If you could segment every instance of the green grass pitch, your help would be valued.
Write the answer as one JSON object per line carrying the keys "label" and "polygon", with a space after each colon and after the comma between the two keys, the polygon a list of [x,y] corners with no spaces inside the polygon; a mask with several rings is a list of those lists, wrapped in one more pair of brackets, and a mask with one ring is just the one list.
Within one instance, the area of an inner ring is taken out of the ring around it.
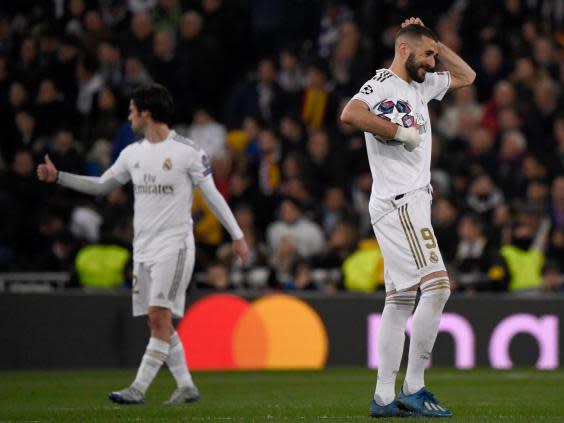
{"label": "green grass pitch", "polygon": [[[135,374],[135,370],[42,371],[0,372],[0,422],[190,422],[368,422],[368,408],[374,389],[375,371],[357,368],[339,368],[318,371],[273,372],[198,372],[193,375],[202,393],[202,398],[197,404],[172,406],[162,405],[174,388],[172,377],[162,370],[148,392],[145,406],[117,406],[107,400],[108,392],[128,385]],[[427,376],[427,385],[455,414],[451,422],[564,422],[564,371],[546,372],[524,369],[509,371],[480,370],[462,371],[447,369],[429,369]],[[385,421],[405,421],[422,419],[389,419]]]}

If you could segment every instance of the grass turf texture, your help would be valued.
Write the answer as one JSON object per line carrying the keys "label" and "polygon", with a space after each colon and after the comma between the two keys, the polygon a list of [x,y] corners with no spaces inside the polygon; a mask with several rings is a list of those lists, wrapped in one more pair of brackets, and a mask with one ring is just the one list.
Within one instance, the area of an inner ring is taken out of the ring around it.
{"label": "grass turf texture", "polygon": [[[46,371],[0,372],[0,422],[181,422],[185,421],[206,422],[365,422],[378,420],[368,418],[368,410],[374,387],[375,371],[357,368],[344,368],[319,371],[281,372],[215,372],[195,373],[194,378],[200,389],[203,398],[196,404],[166,406],[162,404],[174,389],[173,379],[164,368],[149,390],[144,406],[118,406],[106,399],[109,392],[127,386],[134,376],[134,370]],[[454,411],[455,417],[447,421],[458,422],[564,422],[564,371],[546,372],[530,370],[497,371],[485,370],[459,371],[448,369],[431,369],[426,377],[428,385],[441,401]],[[387,419],[384,421],[421,421],[421,419]]]}

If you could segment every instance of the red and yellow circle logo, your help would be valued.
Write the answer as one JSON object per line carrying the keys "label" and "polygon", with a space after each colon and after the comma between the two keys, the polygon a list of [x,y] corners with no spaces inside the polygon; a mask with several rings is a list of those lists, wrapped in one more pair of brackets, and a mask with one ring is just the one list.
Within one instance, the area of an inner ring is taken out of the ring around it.
{"label": "red and yellow circle logo", "polygon": [[187,363],[191,369],[278,369],[323,368],[326,361],[328,352],[328,340],[326,330],[318,314],[307,304],[298,298],[286,295],[271,295],[263,297],[251,303],[240,297],[228,294],[215,294],[198,301],[189,308],[178,327],[178,332],[185,348]]}

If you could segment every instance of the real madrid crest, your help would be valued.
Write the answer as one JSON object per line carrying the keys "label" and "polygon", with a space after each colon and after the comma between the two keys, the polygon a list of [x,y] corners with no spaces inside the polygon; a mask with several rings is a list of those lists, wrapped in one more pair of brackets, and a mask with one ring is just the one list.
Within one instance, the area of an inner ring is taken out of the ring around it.
{"label": "real madrid crest", "polygon": [[163,170],[165,170],[167,171],[172,169],[172,160],[170,158],[166,158],[163,163]]}
{"label": "real madrid crest", "polygon": [[431,251],[429,258],[432,263],[437,263],[438,261],[438,257],[435,251]]}

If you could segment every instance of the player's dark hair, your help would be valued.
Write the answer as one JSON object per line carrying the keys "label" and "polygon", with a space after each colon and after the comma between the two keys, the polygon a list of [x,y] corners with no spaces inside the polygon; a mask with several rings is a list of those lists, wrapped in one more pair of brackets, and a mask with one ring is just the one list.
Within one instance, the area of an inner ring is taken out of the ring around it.
{"label": "player's dark hair", "polygon": [[416,24],[412,24],[400,29],[396,35],[396,40],[401,36],[406,35],[406,36],[419,39],[424,36],[430,38],[438,43],[439,39],[435,32],[428,28],[424,26]]}
{"label": "player's dark hair", "polygon": [[172,121],[173,111],[173,100],[169,91],[162,85],[155,83],[148,84],[144,84],[135,89],[131,96],[131,99],[139,112],[145,111],[149,111],[153,120],[157,122],[161,122],[170,125]]}

